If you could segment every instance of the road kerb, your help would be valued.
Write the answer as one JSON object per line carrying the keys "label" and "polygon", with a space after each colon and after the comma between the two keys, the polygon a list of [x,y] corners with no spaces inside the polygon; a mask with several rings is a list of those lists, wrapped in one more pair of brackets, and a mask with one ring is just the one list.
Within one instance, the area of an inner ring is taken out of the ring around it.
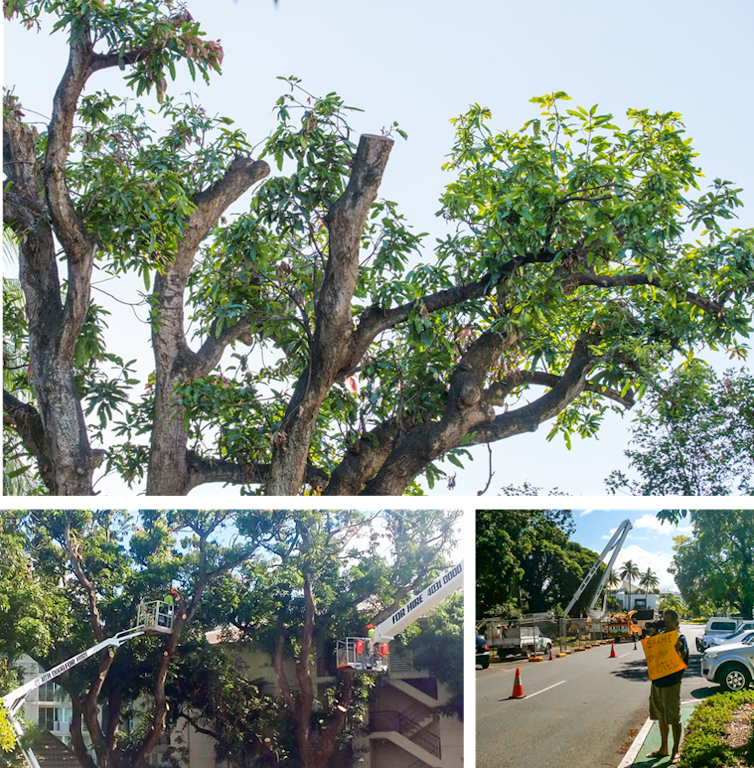
{"label": "road kerb", "polygon": [[[642,766],[645,762],[644,750],[659,747],[659,726],[655,725],[655,722],[648,718],[618,767],[619,768],[629,768],[635,764]],[[681,721],[684,731],[690,717],[696,705],[701,702],[694,700],[681,701]]]}

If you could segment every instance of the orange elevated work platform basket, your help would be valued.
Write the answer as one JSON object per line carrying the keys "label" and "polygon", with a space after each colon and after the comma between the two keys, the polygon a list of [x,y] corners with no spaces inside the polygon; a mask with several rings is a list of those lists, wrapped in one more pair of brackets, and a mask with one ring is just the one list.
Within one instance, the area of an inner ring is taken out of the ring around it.
{"label": "orange elevated work platform basket", "polygon": [[359,672],[380,673],[388,671],[388,643],[373,644],[369,638],[350,637],[338,641],[336,651],[336,665],[338,669],[352,669]]}

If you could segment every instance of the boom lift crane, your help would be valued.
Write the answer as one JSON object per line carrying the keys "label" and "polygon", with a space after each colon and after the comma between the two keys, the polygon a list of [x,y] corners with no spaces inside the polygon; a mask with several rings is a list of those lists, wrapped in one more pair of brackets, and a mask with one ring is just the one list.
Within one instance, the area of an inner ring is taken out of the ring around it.
{"label": "boom lift crane", "polygon": [[[24,734],[17,716],[25,701],[28,694],[103,650],[110,646],[118,647],[139,636],[146,634],[172,634],[174,621],[174,605],[163,601],[154,601],[149,603],[143,602],[138,605],[136,626],[121,632],[93,646],[47,671],[2,697],[2,704],[19,740]],[[41,768],[33,750],[21,748],[30,768]]]}
{"label": "boom lift crane", "polygon": [[388,668],[388,642],[411,624],[427,614],[452,593],[463,586],[463,561],[439,577],[422,592],[409,598],[398,610],[374,628],[368,637],[350,637],[338,641],[336,653],[336,661],[338,669],[347,668],[362,672],[386,672]]}
{"label": "boom lift crane", "polygon": [[594,619],[602,618],[606,611],[595,611],[594,606],[606,581],[610,574],[625,539],[632,527],[630,520],[625,520],[620,525],[578,588],[565,610],[565,615],[568,616],[573,607],[595,574],[608,553],[613,550],[612,557],[608,563],[590,604],[586,611],[587,615]]}

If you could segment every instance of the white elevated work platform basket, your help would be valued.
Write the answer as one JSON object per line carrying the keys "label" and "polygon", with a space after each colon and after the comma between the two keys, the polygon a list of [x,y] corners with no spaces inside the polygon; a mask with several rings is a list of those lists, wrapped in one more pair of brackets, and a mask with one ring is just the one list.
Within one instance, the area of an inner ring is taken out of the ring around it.
{"label": "white elevated work platform basket", "polygon": [[373,651],[371,639],[367,638],[350,637],[338,641],[336,651],[336,665],[338,669],[348,668],[358,672],[381,673],[388,671],[388,664],[387,643],[375,644]]}
{"label": "white elevated work platform basket", "polygon": [[149,634],[160,633],[172,634],[174,621],[174,605],[160,600],[149,602],[141,602],[137,608],[137,629],[143,629],[145,633]]}

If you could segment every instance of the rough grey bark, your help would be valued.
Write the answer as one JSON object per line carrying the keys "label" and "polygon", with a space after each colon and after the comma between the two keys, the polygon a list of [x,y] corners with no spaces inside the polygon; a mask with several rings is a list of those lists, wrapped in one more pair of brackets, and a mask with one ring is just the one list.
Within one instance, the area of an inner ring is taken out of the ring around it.
{"label": "rough grey bark", "polygon": [[248,330],[248,323],[238,323],[216,337],[212,328],[198,353],[191,350],[185,335],[184,317],[185,293],[191,267],[200,244],[228,206],[254,184],[269,173],[268,163],[238,156],[221,180],[195,197],[196,209],[187,220],[181,242],[166,271],[157,275],[152,297],[156,317],[152,324],[152,338],[155,361],[155,402],[147,487],[147,495],[184,495],[199,484],[216,480],[211,465],[191,462],[188,450],[188,436],[184,427],[184,411],[177,388],[189,381],[207,375],[218,362],[228,344]]}
{"label": "rough grey bark", "polygon": [[272,461],[266,488],[267,495],[296,495],[301,487],[318,414],[323,402],[340,371],[348,366],[354,332],[351,303],[358,275],[361,238],[369,209],[376,196],[393,142],[390,138],[365,134],[360,139],[349,182],[342,196],[332,206],[326,217],[329,234],[329,254],[315,312],[315,329],[308,366],[298,381],[281,424],[272,440]]}
{"label": "rough grey bark", "polygon": [[[5,176],[14,183],[8,193],[4,221],[12,227],[20,242],[20,282],[24,292],[29,320],[30,371],[37,395],[39,419],[43,430],[36,442],[43,478],[54,495],[88,495],[92,493],[92,474],[102,460],[103,452],[91,450],[73,372],[75,345],[88,311],[91,272],[97,244],[87,232],[73,205],[65,180],[65,164],[69,148],[77,100],[87,80],[93,55],[88,38],[84,37],[71,44],[67,68],[55,95],[44,164],[41,169],[35,158],[36,131],[20,122],[10,113],[4,119]],[[68,265],[67,289],[64,296],[58,272],[53,234],[66,251]]]}

